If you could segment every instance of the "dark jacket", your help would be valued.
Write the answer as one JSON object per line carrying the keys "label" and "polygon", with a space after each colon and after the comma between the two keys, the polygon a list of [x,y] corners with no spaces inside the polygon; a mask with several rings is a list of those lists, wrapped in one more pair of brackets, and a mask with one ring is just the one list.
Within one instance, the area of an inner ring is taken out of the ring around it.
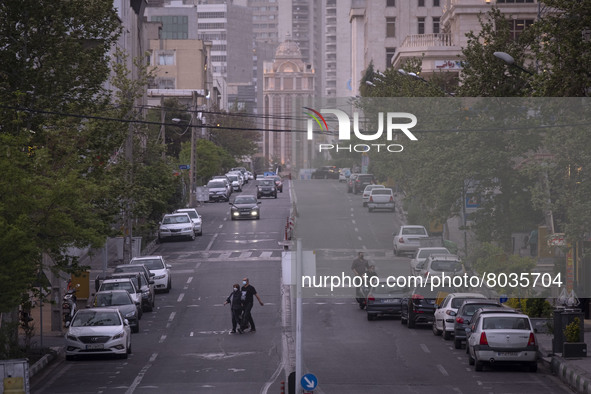
{"label": "dark jacket", "polygon": [[226,300],[226,302],[230,303],[232,309],[242,309],[241,298],[241,292],[242,291],[238,290],[236,291],[232,291]]}

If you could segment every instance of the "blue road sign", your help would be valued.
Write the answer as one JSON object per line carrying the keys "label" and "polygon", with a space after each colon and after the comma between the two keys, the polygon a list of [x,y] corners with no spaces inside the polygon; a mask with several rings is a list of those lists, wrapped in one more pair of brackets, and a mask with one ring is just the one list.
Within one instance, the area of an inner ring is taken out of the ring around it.
{"label": "blue road sign", "polygon": [[190,165],[179,165],[179,169],[182,170],[186,170],[190,169]]}
{"label": "blue road sign", "polygon": [[318,383],[317,377],[315,375],[308,373],[302,377],[301,382],[302,387],[307,390],[313,390],[317,387]]}

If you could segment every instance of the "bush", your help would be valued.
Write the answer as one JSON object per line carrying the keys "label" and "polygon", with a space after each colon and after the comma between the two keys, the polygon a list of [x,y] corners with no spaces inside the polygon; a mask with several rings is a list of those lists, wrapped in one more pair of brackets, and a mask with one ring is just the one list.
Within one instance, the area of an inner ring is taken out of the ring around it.
{"label": "bush", "polygon": [[571,323],[567,325],[564,331],[565,341],[568,342],[579,342],[580,338],[580,319],[576,316]]}

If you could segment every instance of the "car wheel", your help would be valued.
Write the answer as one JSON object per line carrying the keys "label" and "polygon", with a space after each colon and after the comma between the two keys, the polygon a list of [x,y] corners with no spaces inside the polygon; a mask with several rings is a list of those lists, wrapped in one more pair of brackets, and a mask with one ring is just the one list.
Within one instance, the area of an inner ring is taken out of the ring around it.
{"label": "car wheel", "polygon": [[71,361],[75,360],[75,356],[73,355],[66,355],[65,357],[66,361]]}
{"label": "car wheel", "polygon": [[368,208],[368,212],[373,212],[373,208]]}
{"label": "car wheel", "polygon": [[260,220],[260,216],[258,216],[257,215],[256,220]]}
{"label": "car wheel", "polygon": [[201,230],[198,234],[198,236],[202,236],[203,235],[203,231]]}
{"label": "car wheel", "polygon": [[442,334],[442,331],[438,329],[437,329],[435,321],[434,321],[432,325],[432,331],[435,336],[438,336]]}
{"label": "car wheel", "polygon": [[450,331],[446,331],[445,327],[445,323],[443,323],[443,329],[442,331],[443,335],[443,339],[446,340],[450,340],[451,338],[451,333]]}
{"label": "car wheel", "polygon": [[260,199],[261,197],[261,195],[257,195],[257,199]]}
{"label": "car wheel", "polygon": [[137,325],[131,328],[132,333],[138,333],[139,331],[139,322],[136,324]]}
{"label": "car wheel", "polygon": [[195,239],[195,235],[193,232],[192,235],[188,238],[190,238],[190,241],[194,241]]}
{"label": "car wheel", "polygon": [[368,321],[372,321],[375,320],[375,316],[369,313],[367,315],[367,319]]}
{"label": "car wheel", "polygon": [[132,352],[132,347],[131,342],[130,340],[129,347],[127,349],[127,354],[131,354]]}
{"label": "car wheel", "polygon": [[275,200],[277,198],[277,194],[275,194],[274,196]]}
{"label": "car wheel", "polygon": [[475,364],[475,360],[474,359],[469,352],[468,350],[467,354],[468,352],[468,361],[469,365],[473,365]]}
{"label": "car wheel", "polygon": [[401,316],[401,317],[400,321],[402,325],[405,325],[407,321],[406,319]]}
{"label": "car wheel", "polygon": [[454,339],[454,345],[455,349],[461,349],[462,341],[457,339]]}
{"label": "car wheel", "polygon": [[170,292],[171,288],[172,288],[171,284],[171,280],[169,279],[166,290],[167,293]]}
{"label": "car wheel", "polygon": [[235,220],[235,219],[232,215],[231,218],[232,221]]}
{"label": "car wheel", "polygon": [[395,256],[400,256],[399,252],[395,246],[394,249],[393,248]]}
{"label": "car wheel", "polygon": [[537,372],[538,366],[536,361],[532,362],[529,366],[529,371],[534,373]]}

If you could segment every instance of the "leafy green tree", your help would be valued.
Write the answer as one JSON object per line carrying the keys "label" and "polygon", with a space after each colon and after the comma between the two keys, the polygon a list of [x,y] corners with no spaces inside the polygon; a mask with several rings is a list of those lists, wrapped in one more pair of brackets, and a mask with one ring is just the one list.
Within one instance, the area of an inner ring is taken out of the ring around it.
{"label": "leafy green tree", "polygon": [[[225,150],[211,141],[204,139],[199,139],[196,143],[196,158],[197,166],[196,170],[197,178],[197,185],[204,185],[215,175],[219,175],[226,172],[237,164],[235,159]],[[180,160],[184,162],[189,162],[190,156],[191,142],[183,143],[180,156]],[[187,175],[186,182],[188,182],[188,173]]]}
{"label": "leafy green tree", "polygon": [[260,139],[261,134],[256,130],[256,124],[252,117],[243,110],[239,110],[235,103],[228,112],[213,109],[210,113],[206,114],[206,124],[212,127],[207,130],[210,140],[225,150],[230,155],[234,158],[239,161],[244,157],[250,156],[257,152],[258,147],[257,143]]}

